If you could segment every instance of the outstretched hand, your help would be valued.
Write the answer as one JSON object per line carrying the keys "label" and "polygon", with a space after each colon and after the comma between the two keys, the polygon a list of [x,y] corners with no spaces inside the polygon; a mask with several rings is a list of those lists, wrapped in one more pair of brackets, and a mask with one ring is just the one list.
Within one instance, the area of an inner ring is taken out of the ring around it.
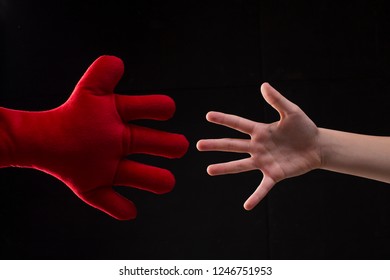
{"label": "outstretched hand", "polygon": [[274,123],[266,124],[253,121],[238,116],[217,112],[210,112],[205,116],[209,122],[228,127],[249,135],[251,139],[204,139],[197,142],[198,151],[214,151],[244,153],[248,153],[250,157],[229,162],[213,164],[207,167],[209,176],[231,174],[259,169],[263,174],[263,178],[259,186],[243,205],[246,210],[251,210],[263,199],[276,183],[286,178],[297,176],[305,173],[320,166],[321,162],[320,151],[317,144],[318,136],[318,128],[298,106],[288,100],[266,82],[261,87],[261,92],[266,102],[279,112],[280,120]]}
{"label": "outstretched hand", "polygon": [[160,194],[168,192],[174,187],[175,179],[172,173],[168,170],[136,162],[125,158],[131,154],[143,153],[170,158],[181,158],[188,150],[188,141],[183,135],[160,131],[136,125],[128,122],[138,119],[166,120],[172,117],[175,111],[175,102],[167,95],[147,95],[131,96],[114,94],[114,89],[124,71],[123,61],[113,56],[101,56],[90,66],[79,82],[68,100],[62,105],[52,110],[40,112],[28,112],[0,108],[0,119],[7,123],[9,141],[3,141],[7,144],[0,166],[13,166],[35,168],[50,174],[64,182],[77,196],[90,205],[120,220],[136,218],[136,208],[133,203],[113,190],[112,186],[128,186]]}

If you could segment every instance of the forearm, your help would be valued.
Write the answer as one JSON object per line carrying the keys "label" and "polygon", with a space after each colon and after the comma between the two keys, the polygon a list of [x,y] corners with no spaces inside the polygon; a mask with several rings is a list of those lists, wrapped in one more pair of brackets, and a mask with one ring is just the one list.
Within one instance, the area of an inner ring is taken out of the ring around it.
{"label": "forearm", "polygon": [[321,152],[322,163],[320,168],[323,169],[356,176],[368,178],[384,182],[390,183],[390,137],[372,136],[345,132],[320,128],[318,141]]}

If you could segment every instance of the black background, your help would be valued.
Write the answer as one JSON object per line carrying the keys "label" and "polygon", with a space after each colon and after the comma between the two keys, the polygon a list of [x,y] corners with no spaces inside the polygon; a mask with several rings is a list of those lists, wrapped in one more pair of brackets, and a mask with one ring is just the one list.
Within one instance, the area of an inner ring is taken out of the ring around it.
{"label": "black background", "polygon": [[138,208],[138,218],[133,221],[118,221],[85,204],[57,179],[35,170],[6,168],[0,170],[0,220],[0,257],[4,259],[386,259],[390,257],[390,189],[387,184],[361,178],[318,170],[279,183],[253,211],[246,212],[241,205],[262,180],[260,171],[211,178],[206,173],[207,164],[239,158],[239,155],[212,152],[200,154],[194,145],[201,138],[242,137],[237,132],[205,122],[205,114],[210,110],[224,111],[262,122],[275,122],[279,117],[263,100],[259,92],[260,83],[267,81],[304,110],[318,126],[366,134],[389,135],[390,66],[389,13],[384,1],[287,1],[277,0],[253,1],[42,1],[0,0],[1,31],[0,60],[0,106],[23,110],[44,110],[56,107],[64,102],[87,67],[100,55],[111,54],[119,57],[125,62],[125,75],[116,88],[117,93],[134,94],[164,93],[173,97],[177,105],[176,115],[168,122],[144,122],[149,126],[186,135],[190,142],[189,152],[181,159],[176,160],[139,156],[138,160],[169,169],[176,175],[177,184],[171,194],[157,195],[128,188],[116,188],[120,192],[134,201]]}

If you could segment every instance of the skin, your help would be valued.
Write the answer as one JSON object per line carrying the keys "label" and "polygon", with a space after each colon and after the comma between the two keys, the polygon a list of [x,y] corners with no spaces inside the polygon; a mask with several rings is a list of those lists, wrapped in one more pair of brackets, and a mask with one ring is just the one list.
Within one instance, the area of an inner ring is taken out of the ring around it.
{"label": "skin", "polygon": [[198,141],[197,146],[198,151],[218,151],[223,152],[246,153],[250,155],[246,158],[229,162],[220,163],[209,165],[207,169],[208,174],[213,176],[239,173],[254,170],[260,170],[263,174],[263,179],[257,188],[244,204],[245,210],[251,210],[268,194],[275,184],[287,178],[298,176],[315,169],[322,169],[376,180],[390,183],[390,137],[384,137],[356,134],[317,127],[313,121],[295,104],[288,100],[268,83],[263,83],[260,90],[266,102],[279,112],[280,118],[277,122],[266,124],[246,119],[239,116],[213,111],[207,113],[206,118],[209,122],[228,127],[249,135],[251,139],[203,139]]}

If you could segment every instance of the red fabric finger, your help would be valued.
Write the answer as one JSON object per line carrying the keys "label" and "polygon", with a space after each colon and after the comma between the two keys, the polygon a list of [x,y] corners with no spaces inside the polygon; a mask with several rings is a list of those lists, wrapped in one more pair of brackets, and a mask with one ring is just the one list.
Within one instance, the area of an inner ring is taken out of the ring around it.
{"label": "red fabric finger", "polygon": [[140,153],[148,154],[170,158],[180,158],[188,151],[189,143],[185,136],[181,134],[170,133],[149,128],[135,125],[128,125],[127,134],[124,140],[128,147],[127,154]]}
{"label": "red fabric finger", "polygon": [[172,190],[175,184],[175,179],[172,173],[168,170],[144,164],[129,160],[123,160],[119,163],[116,176],[114,180],[114,185],[119,186],[125,186],[132,187],[143,190],[155,193],[160,194],[166,193]]}
{"label": "red fabric finger", "polygon": [[137,212],[135,205],[129,200],[125,198],[116,192],[110,187],[103,187],[94,189],[86,193],[79,195],[80,198],[90,205],[98,209],[119,220],[128,220],[136,218]]}
{"label": "red fabric finger", "polygon": [[98,95],[103,95],[113,93],[115,87],[119,81],[123,74],[124,70],[124,66],[122,60],[114,56],[110,56],[104,55],[95,60],[87,70],[78,83],[76,87],[78,87],[89,90],[89,92]]}
{"label": "red fabric finger", "polygon": [[115,99],[118,112],[124,121],[129,121],[139,119],[167,120],[172,117],[176,109],[174,100],[170,97],[165,95],[138,95],[133,96],[121,95],[116,94]]}

